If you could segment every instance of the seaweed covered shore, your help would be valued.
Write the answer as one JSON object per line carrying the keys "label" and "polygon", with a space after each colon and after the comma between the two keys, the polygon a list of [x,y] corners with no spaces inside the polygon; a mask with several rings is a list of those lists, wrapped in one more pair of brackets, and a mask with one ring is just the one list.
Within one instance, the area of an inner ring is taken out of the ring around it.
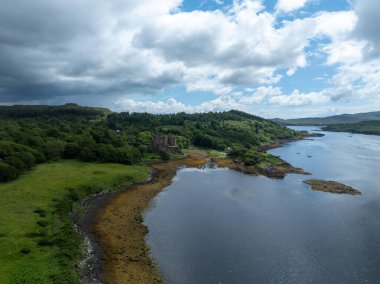
{"label": "seaweed covered shore", "polygon": [[[145,209],[149,207],[151,200],[164,188],[170,184],[179,167],[199,167],[208,162],[208,155],[202,151],[192,151],[186,158],[164,162],[152,163],[153,173],[148,181],[141,183],[129,185],[112,194],[101,196],[89,201],[86,212],[81,219],[82,228],[93,241],[92,247],[96,248],[95,254],[90,262],[84,269],[84,281],[91,283],[162,283],[161,277],[149,255],[149,249],[145,243],[145,237],[148,229],[142,224],[142,215]],[[98,266],[90,268],[91,264]],[[101,261],[96,261],[97,257]]]}
{"label": "seaweed covered shore", "polygon": [[209,162],[215,163],[219,167],[227,167],[233,170],[237,170],[248,174],[263,175],[273,178],[282,178],[288,173],[308,174],[301,169],[295,168],[285,162],[283,164],[263,169],[257,166],[247,166],[227,158],[210,158],[207,152],[199,150],[193,150],[183,159],[160,162],[150,164],[153,170],[151,178],[146,182],[128,185],[116,192],[102,195],[86,200],[83,204],[86,208],[85,212],[78,222],[82,231],[90,242],[90,248],[87,254],[87,264],[83,264],[82,279],[89,283],[122,283],[126,281],[132,283],[159,283],[163,281],[154,263],[149,255],[149,249],[145,242],[145,237],[148,232],[146,227],[141,223],[144,210],[149,207],[151,201],[161,190],[170,185],[178,169],[182,167],[200,167]]}
{"label": "seaweed covered shore", "polygon": [[284,161],[278,164],[263,167],[258,165],[247,165],[226,157],[211,157],[206,151],[198,150],[191,150],[186,158],[163,162],[149,163],[153,170],[151,178],[146,182],[129,185],[111,194],[99,197],[87,202],[87,209],[82,224],[90,238],[94,242],[95,256],[99,260],[93,259],[91,263],[98,266],[92,269],[85,280],[90,283],[162,283],[163,279],[149,253],[149,248],[144,241],[148,231],[143,224],[143,213],[149,206],[152,200],[161,190],[170,185],[178,169],[182,167],[200,167],[210,162],[222,168],[227,168],[254,175],[262,175],[272,178],[283,179],[288,173],[311,175],[302,169],[296,168]]}

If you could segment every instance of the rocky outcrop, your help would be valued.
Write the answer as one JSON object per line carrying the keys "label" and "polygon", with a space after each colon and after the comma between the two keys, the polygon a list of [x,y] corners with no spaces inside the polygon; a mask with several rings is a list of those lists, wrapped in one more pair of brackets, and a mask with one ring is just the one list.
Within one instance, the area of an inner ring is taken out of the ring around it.
{"label": "rocky outcrop", "polygon": [[271,178],[283,179],[286,175],[292,173],[297,174],[310,175],[310,173],[306,172],[302,169],[293,167],[290,163],[284,162],[280,164],[272,165],[265,167],[261,167],[257,165],[246,165],[237,161],[227,158],[213,158],[212,161],[219,167],[224,168],[228,168],[248,174],[255,175],[262,175]]}
{"label": "rocky outcrop", "polygon": [[305,180],[303,182],[311,186],[312,191],[313,190],[325,192],[335,193],[340,194],[361,195],[363,194],[359,191],[347,185],[342,184],[334,181],[312,180]]}

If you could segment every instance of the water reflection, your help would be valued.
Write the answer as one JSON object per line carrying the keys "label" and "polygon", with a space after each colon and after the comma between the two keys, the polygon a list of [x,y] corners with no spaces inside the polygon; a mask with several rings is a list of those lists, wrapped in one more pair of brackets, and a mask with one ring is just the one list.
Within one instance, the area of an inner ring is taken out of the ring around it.
{"label": "water reflection", "polygon": [[313,174],[312,178],[331,179],[356,187],[363,192],[363,196],[349,196],[311,191],[302,181],[305,177],[298,175],[288,175],[283,181],[247,175],[224,169],[183,169],[179,171],[173,184],[157,196],[151,209],[146,212],[145,223],[149,229],[147,240],[152,249],[152,253],[168,283],[379,283],[380,275],[380,182],[378,167],[380,163],[380,137],[359,135],[350,136],[346,133],[326,133],[325,137],[291,143],[270,152]]}

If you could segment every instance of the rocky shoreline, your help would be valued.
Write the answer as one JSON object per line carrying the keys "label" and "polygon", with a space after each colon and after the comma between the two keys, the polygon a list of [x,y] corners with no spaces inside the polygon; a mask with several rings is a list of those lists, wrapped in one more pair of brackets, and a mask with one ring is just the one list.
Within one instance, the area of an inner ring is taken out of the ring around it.
{"label": "rocky shoreline", "polygon": [[312,132],[314,133],[307,133],[303,135],[300,137],[288,139],[284,139],[276,141],[274,141],[265,145],[262,145],[260,148],[261,151],[265,152],[272,149],[278,148],[288,143],[293,142],[305,140],[310,140],[314,138],[315,137],[321,137],[325,136],[325,134]]}
{"label": "rocky shoreline", "polygon": [[303,182],[306,184],[310,185],[311,189],[314,190],[318,191],[334,193],[339,194],[361,195],[362,195],[362,193],[356,189],[350,186],[333,181],[313,180],[304,180]]}
{"label": "rocky shoreline", "polygon": [[[207,154],[202,151],[193,151],[184,159],[150,164],[154,171],[152,176],[147,182],[128,185],[115,192],[94,197],[86,201],[86,211],[78,222],[80,229],[91,242],[90,248],[99,248],[91,252],[88,264],[83,266],[82,280],[87,283],[159,283],[163,282],[154,262],[149,255],[149,249],[145,243],[145,237],[148,232],[143,223],[142,215],[145,209],[149,207],[151,200],[164,188],[170,184],[179,167],[200,167],[209,161]],[[91,264],[97,266],[89,268]],[[87,252],[85,258],[89,257]]]}
{"label": "rocky shoreline", "polygon": [[276,165],[271,165],[267,167],[262,167],[255,165],[246,165],[237,161],[227,158],[213,158],[212,160],[218,167],[223,168],[227,168],[245,173],[245,174],[256,175],[262,175],[271,178],[279,179],[283,179],[287,174],[292,174],[311,175],[311,173],[306,172],[302,169],[293,167],[292,165],[286,162]]}
{"label": "rocky shoreline", "polygon": [[[186,158],[164,162],[159,162],[150,164],[153,170],[153,174],[149,180],[143,183],[127,185],[117,191],[92,197],[83,202],[86,211],[75,222],[86,241],[86,260],[83,260],[80,267],[82,280],[86,283],[162,283],[163,280],[154,262],[151,258],[145,240],[148,230],[143,224],[143,211],[149,207],[151,200],[164,188],[170,185],[178,169],[182,167],[200,167],[211,161],[219,167],[230,169],[253,175],[262,175],[272,178],[281,179],[290,173],[296,174],[311,175],[302,169],[294,167],[286,162],[266,167],[261,167],[254,165],[245,165],[228,158],[210,158],[205,151],[193,150]],[[268,145],[260,150],[265,151],[281,146],[286,143],[321,135],[308,135],[302,138],[275,142]]]}

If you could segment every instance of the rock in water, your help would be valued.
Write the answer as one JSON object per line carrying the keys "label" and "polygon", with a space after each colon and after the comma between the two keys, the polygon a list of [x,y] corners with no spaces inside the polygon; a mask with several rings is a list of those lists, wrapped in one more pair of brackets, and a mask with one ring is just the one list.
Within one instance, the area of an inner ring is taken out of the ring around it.
{"label": "rock in water", "polygon": [[311,186],[311,189],[324,192],[328,192],[340,194],[341,194],[362,195],[363,194],[359,191],[349,186],[333,181],[313,180],[304,180],[303,182]]}

